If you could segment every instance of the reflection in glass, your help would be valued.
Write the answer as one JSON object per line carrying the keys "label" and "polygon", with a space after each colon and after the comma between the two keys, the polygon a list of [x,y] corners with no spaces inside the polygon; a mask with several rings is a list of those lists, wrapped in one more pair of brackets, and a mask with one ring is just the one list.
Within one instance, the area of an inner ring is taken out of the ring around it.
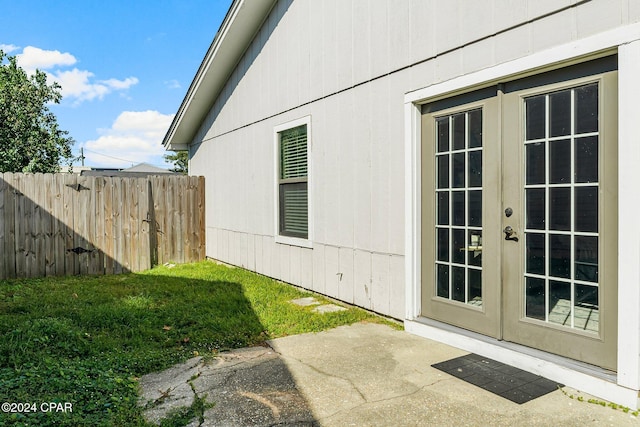
{"label": "reflection in glass", "polygon": [[449,266],[445,265],[437,264],[437,296],[445,298],[449,298]]}
{"label": "reflection in glass", "polygon": [[446,118],[436,119],[437,133],[437,151],[442,152],[449,151],[449,121],[448,117]]}
{"label": "reflection in glass", "polygon": [[548,320],[549,322],[567,326],[571,326],[571,283],[558,281],[549,281],[549,307]]}
{"label": "reflection in glass", "polygon": [[482,109],[479,109],[468,112],[469,130],[469,148],[475,148],[482,147]]}
{"label": "reflection in glass", "polygon": [[453,150],[460,150],[465,148],[465,115],[466,114],[463,113],[452,116],[453,126]]}
{"label": "reflection in glass", "polygon": [[574,268],[575,274],[575,279],[578,280],[598,283],[598,237],[594,236],[575,236],[574,245],[574,252],[575,264]]}
{"label": "reflection in glass", "polygon": [[562,184],[571,182],[571,144],[570,140],[550,141],[550,184]]}
{"label": "reflection in glass", "polygon": [[545,275],[545,234],[535,233],[526,233],[526,272],[532,274]]}
{"label": "reflection in glass", "polygon": [[581,134],[579,133],[598,132],[598,83],[575,89],[575,121],[576,133]]}
{"label": "reflection in glass", "polygon": [[461,264],[464,265],[465,261],[465,255],[466,251],[465,242],[465,229],[453,229],[452,234],[453,240],[451,250],[452,254],[451,258],[453,263]]}
{"label": "reflection in glass", "polygon": [[478,306],[482,306],[482,271],[477,269],[468,269],[468,276],[469,290],[468,303]]}
{"label": "reflection in glass", "polygon": [[452,207],[453,225],[465,226],[466,209],[465,208],[465,191],[456,191],[452,193]]}
{"label": "reflection in glass", "polygon": [[483,160],[482,147],[482,109],[477,109],[435,119],[437,133],[436,140],[435,169],[436,177],[436,239],[435,243],[436,287],[436,296],[458,301],[476,306],[482,306],[482,182],[483,178],[482,167]]}
{"label": "reflection in glass", "polygon": [[545,144],[543,143],[526,144],[526,185],[545,184]]}
{"label": "reflection in glass", "polygon": [[469,187],[482,187],[482,151],[469,151],[469,168],[468,175]]}
{"label": "reflection in glass", "polygon": [[524,240],[525,258],[524,287],[526,316],[569,328],[599,332],[599,239],[598,235],[599,211],[599,115],[598,84],[595,83],[525,99],[525,176],[525,233]]}
{"label": "reflection in glass", "polygon": [[575,155],[575,182],[580,183],[598,182],[598,136],[589,136],[591,137],[577,138],[576,140]]}
{"label": "reflection in glass", "polygon": [[452,164],[453,171],[452,175],[453,183],[452,187],[457,188],[461,188],[465,187],[465,153],[454,153],[453,156],[453,166]]}
{"label": "reflection in glass", "polygon": [[482,226],[482,190],[474,190],[468,192],[469,205],[468,214],[468,226],[478,227]]}
{"label": "reflection in glass", "polygon": [[529,229],[545,229],[545,189],[534,188],[536,189],[526,189],[526,227]]}
{"label": "reflection in glass", "polygon": [[449,187],[449,155],[441,155],[437,157],[437,189],[444,189]]}
{"label": "reflection in glass", "polygon": [[561,187],[557,188],[549,188],[550,198],[550,209],[549,229],[554,230],[560,230],[567,231],[571,229],[571,188],[567,187]]}
{"label": "reflection in glass", "polygon": [[533,278],[527,277],[526,279],[525,312],[527,317],[528,317],[545,321],[545,283],[544,279]]}
{"label": "reflection in glass", "polygon": [[445,191],[446,192],[437,192],[437,225],[449,225],[449,192]]}
{"label": "reflection in glass", "polygon": [[437,228],[437,240],[436,244],[437,248],[437,260],[445,262],[449,261],[449,230],[442,228]]}
{"label": "reflection in glass", "polygon": [[478,267],[482,266],[482,231],[471,230],[469,231],[468,240],[467,252],[468,258],[468,265],[478,266]]}
{"label": "reflection in glass", "polygon": [[458,267],[454,266],[452,269],[452,299],[461,302],[465,302],[465,271],[464,267]]}
{"label": "reflection in glass", "polygon": [[540,95],[529,98],[525,100],[526,120],[526,140],[531,140],[544,138],[546,125],[545,116],[546,118],[545,109],[545,95]]}
{"label": "reflection in glass", "polygon": [[567,235],[551,234],[549,236],[549,275],[560,278],[570,278],[571,240],[571,236]]}
{"label": "reflection in glass", "polygon": [[557,92],[549,95],[549,106],[550,128],[550,137],[564,136],[570,134],[571,130],[571,90],[564,90],[566,91]]}
{"label": "reflection in glass", "polygon": [[595,332],[599,331],[599,304],[598,287],[595,286],[576,284],[575,289],[574,312],[575,310],[574,321],[574,326],[580,329]]}
{"label": "reflection in glass", "polygon": [[598,187],[592,186],[587,187],[575,187],[575,230],[581,232],[598,232]]}

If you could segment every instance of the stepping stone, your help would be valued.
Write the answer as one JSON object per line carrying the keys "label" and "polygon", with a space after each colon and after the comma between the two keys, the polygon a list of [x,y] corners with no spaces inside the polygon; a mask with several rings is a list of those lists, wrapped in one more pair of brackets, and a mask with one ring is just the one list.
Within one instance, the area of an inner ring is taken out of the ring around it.
{"label": "stepping stone", "polygon": [[321,314],[332,312],[344,311],[347,309],[333,304],[327,304],[325,305],[321,305],[313,309],[314,312],[323,313]]}
{"label": "stepping stone", "polygon": [[302,306],[309,306],[321,304],[313,297],[304,297],[306,298],[302,298],[291,300],[290,302],[297,305]]}

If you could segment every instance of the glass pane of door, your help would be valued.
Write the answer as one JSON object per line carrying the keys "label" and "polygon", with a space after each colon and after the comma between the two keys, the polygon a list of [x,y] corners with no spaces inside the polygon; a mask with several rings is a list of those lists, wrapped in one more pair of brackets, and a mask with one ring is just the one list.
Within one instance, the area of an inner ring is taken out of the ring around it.
{"label": "glass pane of door", "polygon": [[483,156],[482,129],[482,109],[478,108],[469,111],[457,113],[436,118],[436,150],[435,154],[436,188],[435,200],[437,215],[435,238],[436,251],[435,270],[436,295],[441,298],[460,302],[472,306],[481,307],[483,303],[482,280],[482,191],[482,160]]}
{"label": "glass pane of door", "polygon": [[574,329],[597,333],[599,329],[598,197],[599,189],[598,165],[599,155],[598,82],[582,86],[524,98],[525,114],[524,150],[525,156],[524,186],[525,208],[525,235],[524,304],[526,317]]}

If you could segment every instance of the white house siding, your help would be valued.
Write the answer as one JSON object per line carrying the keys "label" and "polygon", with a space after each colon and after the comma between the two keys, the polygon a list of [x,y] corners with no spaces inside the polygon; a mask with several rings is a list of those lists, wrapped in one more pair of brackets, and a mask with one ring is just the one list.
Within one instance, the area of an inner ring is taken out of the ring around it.
{"label": "white house siding", "polygon": [[[594,0],[583,2],[568,0],[351,0],[284,0],[277,3],[236,68],[194,140],[190,172],[207,178],[207,255],[288,282],[398,318],[404,317],[404,93],[640,20],[639,0]],[[313,249],[274,243],[275,186],[273,127],[310,114],[313,171],[309,179],[313,200]]]}

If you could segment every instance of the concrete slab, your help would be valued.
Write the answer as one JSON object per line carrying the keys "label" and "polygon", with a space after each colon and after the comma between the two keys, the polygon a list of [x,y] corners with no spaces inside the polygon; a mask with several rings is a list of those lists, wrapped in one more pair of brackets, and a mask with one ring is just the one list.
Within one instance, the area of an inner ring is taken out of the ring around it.
{"label": "concrete slab", "polygon": [[346,311],[346,308],[333,304],[325,304],[316,307],[311,311],[317,312],[322,314],[327,313],[342,311]]}
{"label": "concrete slab", "polygon": [[289,301],[292,303],[296,305],[303,306],[308,306],[317,305],[321,303],[318,301],[313,297],[305,297],[303,298],[296,299]]}
{"label": "concrete slab", "polygon": [[[176,397],[160,399],[160,404],[144,412],[149,420],[156,423],[165,412],[164,405],[190,402],[186,390],[182,401],[178,401],[178,390],[185,390],[181,383],[187,382],[191,391],[214,405],[205,412],[202,425],[196,419],[189,425],[218,426],[319,425],[324,426],[421,426],[512,426],[585,425],[640,426],[638,419],[621,411],[572,399],[559,390],[520,405],[435,369],[430,365],[464,355],[463,351],[378,324],[361,323],[315,334],[306,334],[276,339],[268,343],[271,348],[259,347],[223,353],[210,364],[196,358],[171,370],[147,376],[141,380],[143,402],[161,398],[161,391],[171,387]],[[576,391],[565,388],[568,394],[580,394]],[[581,394],[586,401],[592,396]]]}

